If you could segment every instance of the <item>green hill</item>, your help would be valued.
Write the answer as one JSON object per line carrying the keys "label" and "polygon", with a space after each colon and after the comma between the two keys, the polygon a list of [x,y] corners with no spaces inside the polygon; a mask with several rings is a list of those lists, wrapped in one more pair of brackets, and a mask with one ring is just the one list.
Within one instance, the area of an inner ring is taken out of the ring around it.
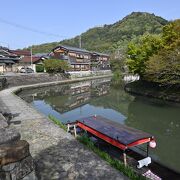
{"label": "green hill", "polygon": [[[107,52],[105,53],[112,51],[112,49],[118,47],[118,48],[122,46],[132,39],[147,32],[150,33],[156,34],[161,33],[162,27],[168,23],[169,22],[161,17],[157,16],[153,14],[151,14],[143,12],[134,12],[132,13],[121,20],[113,24],[109,25],[105,25],[102,27],[97,27],[90,29],[87,31],[81,34],[82,49],[83,48],[90,50],[102,52]],[[49,52],[56,46],[60,44],[72,46],[77,47],[79,46],[79,36],[74,37],[74,38],[57,42],[48,43],[39,45],[34,45],[33,48],[33,52],[36,53]]]}

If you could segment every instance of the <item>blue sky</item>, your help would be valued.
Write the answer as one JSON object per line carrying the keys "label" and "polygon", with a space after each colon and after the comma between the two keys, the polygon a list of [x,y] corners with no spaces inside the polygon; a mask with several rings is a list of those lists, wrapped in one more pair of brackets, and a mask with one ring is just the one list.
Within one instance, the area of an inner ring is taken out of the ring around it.
{"label": "blue sky", "polygon": [[111,0],[113,1],[105,0],[34,0],[27,1],[23,0],[8,0],[4,1],[1,1],[0,20],[0,45],[7,46],[14,49],[26,47],[35,44],[39,44],[48,42],[59,41],[66,38],[70,38],[80,34],[90,28],[106,24],[111,24],[121,19],[132,12],[136,12],[139,11],[153,13],[166,19],[171,20],[180,18],[180,0]]}

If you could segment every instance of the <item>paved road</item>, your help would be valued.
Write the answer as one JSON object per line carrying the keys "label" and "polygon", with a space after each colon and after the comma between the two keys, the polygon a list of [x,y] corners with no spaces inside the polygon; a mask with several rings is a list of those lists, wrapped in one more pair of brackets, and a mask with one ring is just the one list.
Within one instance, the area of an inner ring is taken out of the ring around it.
{"label": "paved road", "polygon": [[[43,115],[36,110],[17,96],[12,93],[20,88],[30,87],[35,85],[28,86],[14,87],[1,91],[0,92],[0,104],[4,104],[0,108],[4,111],[11,112],[16,117],[13,117],[11,126],[17,129],[21,133],[22,139],[27,140],[30,144],[30,151],[36,162],[37,167],[36,172],[39,180],[62,179],[68,179],[66,180],[75,179],[87,179],[92,180],[96,179],[111,180],[115,180],[128,179],[118,171],[111,167],[104,161],[95,154],[89,150],[81,144],[69,134],[65,132],[54,124]],[[35,86],[40,86],[43,84],[39,84]]]}

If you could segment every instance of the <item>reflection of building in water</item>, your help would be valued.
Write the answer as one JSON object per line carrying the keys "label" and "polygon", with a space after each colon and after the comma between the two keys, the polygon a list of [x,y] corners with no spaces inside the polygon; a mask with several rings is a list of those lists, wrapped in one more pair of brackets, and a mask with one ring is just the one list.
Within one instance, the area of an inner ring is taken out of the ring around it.
{"label": "reflection of building in water", "polygon": [[58,85],[56,86],[44,87],[24,90],[17,95],[19,96],[27,102],[30,103],[35,100],[42,100],[47,97],[60,96],[65,95],[70,93],[70,86],[68,85]]}
{"label": "reflection of building in water", "polygon": [[91,87],[91,82],[79,82],[81,83],[72,84],[70,90],[71,88],[71,93],[72,95],[81,94],[87,92],[89,92]]}
{"label": "reflection of building in water", "polygon": [[51,105],[54,109],[61,113],[66,112],[81,106],[88,103],[89,102],[91,98],[95,98],[109,93],[110,85],[110,80],[101,79],[101,80],[86,81],[72,84],[68,85],[63,85],[47,87],[32,89],[31,91],[27,90],[24,91],[20,93],[20,97],[30,103],[30,102],[38,100],[43,100],[47,103]]}
{"label": "reflection of building in water", "polygon": [[92,98],[98,97],[106,94],[109,92],[110,86],[109,82],[93,83],[91,81],[87,82],[84,82],[73,84],[70,86],[69,93],[68,95],[62,97],[62,96],[55,97],[45,98],[45,101],[49,104],[51,104],[55,110],[61,113],[67,112],[74,109],[82,106],[83,105],[87,104],[90,100]]}
{"label": "reflection of building in water", "polygon": [[102,84],[101,86],[97,86],[94,88],[92,88],[91,92],[91,96],[94,97],[102,96],[108,94],[110,87],[110,85],[106,84]]}

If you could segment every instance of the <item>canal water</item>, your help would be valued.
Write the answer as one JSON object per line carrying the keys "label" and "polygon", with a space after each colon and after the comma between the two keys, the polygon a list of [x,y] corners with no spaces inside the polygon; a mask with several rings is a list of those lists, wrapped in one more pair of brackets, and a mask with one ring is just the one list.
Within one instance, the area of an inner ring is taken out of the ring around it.
{"label": "canal water", "polygon": [[180,172],[180,105],[169,103],[163,101],[135,96],[130,95],[124,91],[122,86],[113,86],[108,78],[106,79],[101,79],[64,85],[53,86],[33,89],[24,90],[18,94],[18,95],[37,109],[42,113],[48,116],[50,114],[54,116],[64,123],[70,121],[74,121],[79,118],[95,115],[100,115],[117,122],[145,131],[155,136],[157,142],[157,146],[155,149],[151,149],[150,152],[153,158],[163,164],[175,170]]}

